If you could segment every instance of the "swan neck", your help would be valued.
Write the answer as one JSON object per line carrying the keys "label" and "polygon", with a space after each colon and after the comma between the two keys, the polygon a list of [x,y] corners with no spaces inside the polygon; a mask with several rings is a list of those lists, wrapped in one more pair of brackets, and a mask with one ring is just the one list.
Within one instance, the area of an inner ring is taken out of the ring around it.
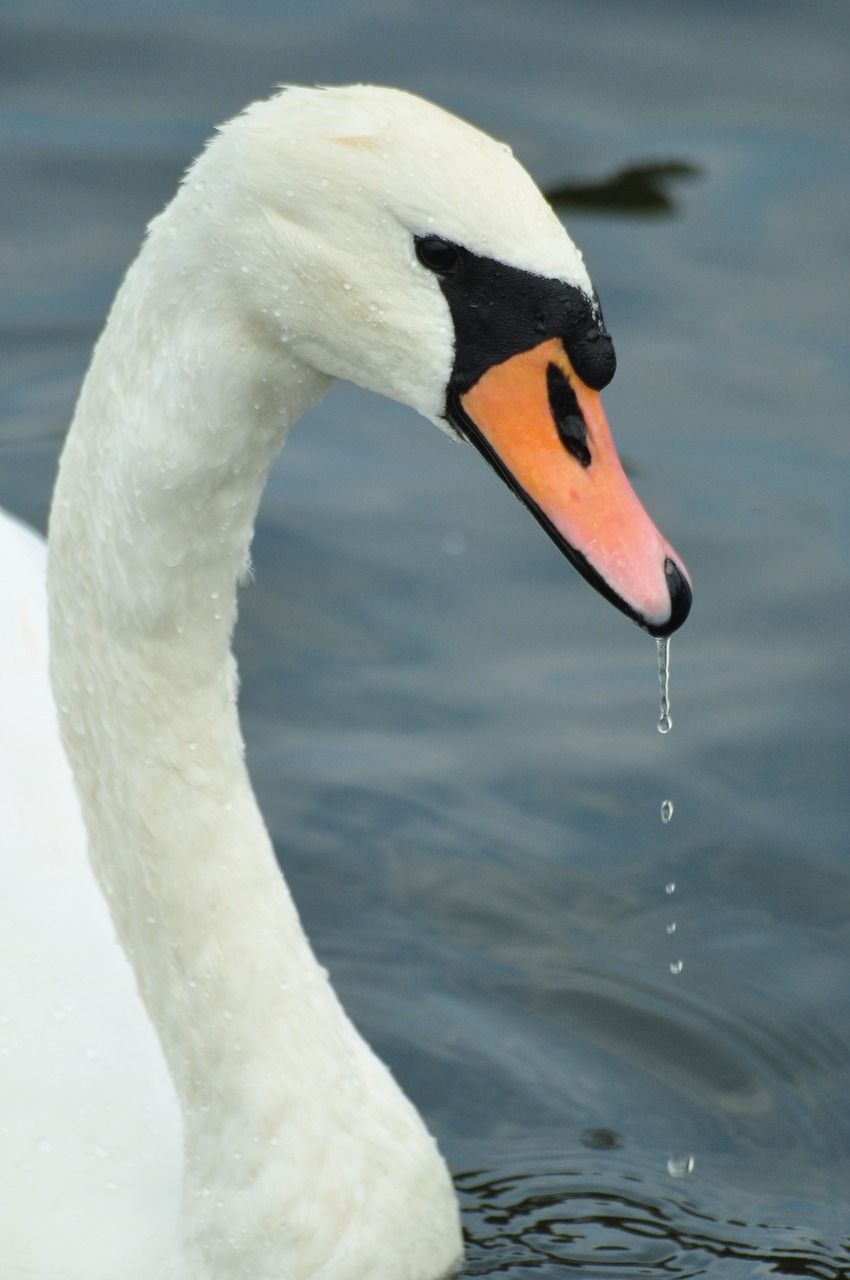
{"label": "swan neck", "polygon": [[[231,648],[238,585],[246,572],[257,507],[269,468],[295,416],[322,393],[329,380],[264,345],[210,323],[200,331],[168,288],[159,244],[149,242],[121,289],[86,379],[61,462],[49,528],[49,585],[52,677],[62,730],[88,828],[91,859],[171,1071],[184,1117],[188,1184],[211,1184],[220,1135],[216,1116],[246,1131],[265,1131],[284,1116],[298,1086],[282,1087],[272,1059],[289,1033],[286,992],[301,986],[336,1019],[335,999],[306,942],[250,787],[236,705],[237,674]],[[246,1090],[247,1076],[268,1081],[267,1093]]]}
{"label": "swan neck", "polygon": [[[175,236],[173,215],[160,220],[122,286],[90,366],[62,457],[50,520],[48,570],[52,680],[63,736],[87,826],[91,861],[161,1044],[182,1113],[185,1156],[180,1280],[223,1280],[328,1274],[339,1280],[444,1274],[460,1252],[457,1215],[448,1172],[414,1108],[344,1014],[303,933],[248,780],[236,704],[237,676],[231,648],[238,585],[246,573],[257,508],[269,469],[295,417],[324,392],[331,379],[293,357],[259,312],[234,295],[239,273],[200,271],[185,279],[195,242]],[[318,1185],[326,1201],[319,1231],[312,1188]]]}

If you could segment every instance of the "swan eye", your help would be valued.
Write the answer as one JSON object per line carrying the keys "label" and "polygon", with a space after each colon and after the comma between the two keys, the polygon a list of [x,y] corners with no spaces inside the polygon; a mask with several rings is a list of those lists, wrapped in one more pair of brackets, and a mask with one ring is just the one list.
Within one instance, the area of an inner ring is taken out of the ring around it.
{"label": "swan eye", "polygon": [[416,237],[415,244],[416,254],[420,263],[429,270],[441,275],[449,275],[458,271],[462,263],[462,252],[459,247],[439,237],[434,236]]}

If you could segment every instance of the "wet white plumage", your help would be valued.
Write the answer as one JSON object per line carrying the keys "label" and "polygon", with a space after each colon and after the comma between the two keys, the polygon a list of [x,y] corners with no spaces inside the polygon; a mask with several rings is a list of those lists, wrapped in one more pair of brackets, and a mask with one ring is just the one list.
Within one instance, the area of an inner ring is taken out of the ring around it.
{"label": "wet white plumage", "polygon": [[265,476],[293,420],[340,375],[409,404],[439,423],[452,359],[452,328],[440,287],[414,260],[411,235],[437,232],[495,258],[590,289],[580,256],[526,174],[505,148],[426,102],[388,89],[289,90],[228,123],[194,165],[128,273],[93,358],[60,468],[50,527],[51,658],[57,705],[84,809],[92,866],[48,687],[43,545],[11,520],[0,521],[0,788],[3,828],[0,888],[0,1272],[4,1280],[290,1280],[432,1280],[449,1272],[461,1253],[457,1209],[446,1168],[416,1111],[349,1022],[308,946],[275,860],[244,769],[230,643],[236,600]]}

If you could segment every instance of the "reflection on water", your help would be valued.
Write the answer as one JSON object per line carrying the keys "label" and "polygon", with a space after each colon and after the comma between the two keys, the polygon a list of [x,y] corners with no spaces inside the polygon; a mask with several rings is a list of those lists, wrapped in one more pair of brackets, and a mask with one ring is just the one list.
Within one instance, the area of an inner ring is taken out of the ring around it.
{"label": "reflection on water", "polygon": [[693,163],[678,160],[631,165],[598,182],[583,182],[563,183],[546,191],[548,199],[567,215],[574,211],[579,211],[629,216],[670,215],[676,212],[678,205],[672,192],[676,183],[685,179],[693,179],[700,175],[701,169]]}
{"label": "reflection on water", "polygon": [[462,1276],[539,1280],[581,1271],[597,1280],[644,1276],[680,1278],[699,1276],[714,1277],[749,1275],[784,1275],[826,1280],[846,1280],[850,1252],[844,1247],[835,1252],[782,1220],[742,1220],[738,1214],[716,1218],[701,1198],[671,1193],[659,1196],[656,1185],[648,1185],[640,1169],[607,1169],[589,1177],[585,1166],[505,1175],[485,1170],[466,1173],[455,1179],[462,1198],[467,1237],[467,1261]]}

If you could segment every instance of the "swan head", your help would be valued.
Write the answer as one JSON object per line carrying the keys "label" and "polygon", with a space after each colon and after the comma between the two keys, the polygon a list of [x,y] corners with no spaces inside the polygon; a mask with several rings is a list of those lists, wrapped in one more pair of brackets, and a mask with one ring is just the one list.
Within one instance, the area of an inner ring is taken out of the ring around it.
{"label": "swan head", "polygon": [[668,635],[683,623],[691,605],[691,588],[682,562],[645,514],[617,458],[598,394],[615,373],[614,350],[581,255],[534,183],[506,146],[428,102],[397,90],[354,85],[343,89],[289,88],[251,107],[224,126],[189,172],[181,196],[217,247],[265,341],[307,366],[406,403],[448,432],[473,444],[520,498],[578,570],[615,605],[653,635]]}

